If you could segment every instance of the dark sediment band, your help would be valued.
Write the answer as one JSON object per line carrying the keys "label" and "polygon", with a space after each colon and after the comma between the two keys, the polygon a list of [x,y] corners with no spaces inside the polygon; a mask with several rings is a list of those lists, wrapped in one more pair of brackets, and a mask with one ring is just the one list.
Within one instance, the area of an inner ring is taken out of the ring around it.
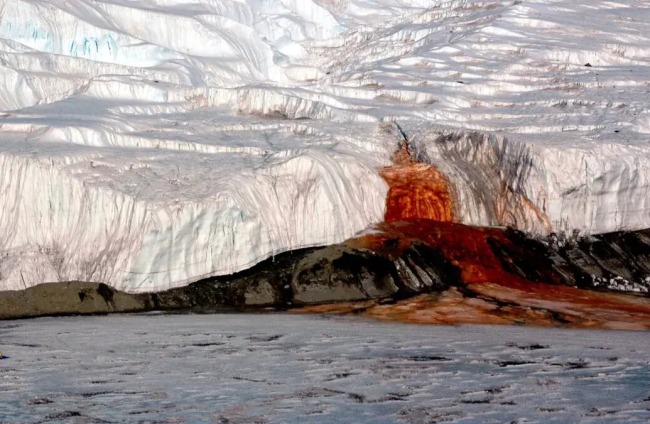
{"label": "dark sediment band", "polygon": [[[184,287],[157,293],[131,294],[117,291],[103,284],[75,282],[42,284],[26,290],[0,292],[0,318],[6,319],[53,315],[185,310],[199,312],[272,308],[283,309],[355,301],[353,310],[366,309],[370,315],[378,315],[367,308],[380,306],[385,316],[391,304],[399,305],[418,295],[436,293],[441,294],[413,301],[420,304],[418,319],[407,319],[418,322],[474,322],[475,306],[479,304],[483,322],[514,322],[538,324],[577,324],[591,322],[600,327],[614,311],[624,312],[644,329],[650,327],[650,299],[647,294],[650,271],[650,230],[626,233],[615,233],[575,240],[537,239],[511,229],[474,227],[428,220],[410,220],[381,224],[375,233],[332,246],[306,249],[284,253],[237,274],[203,280]],[[595,310],[603,319],[576,317],[556,309],[561,302],[574,304],[577,312]],[[456,306],[456,319],[448,308],[444,318],[440,318],[440,307]],[[635,295],[611,295],[611,291],[638,291]],[[429,320],[424,319],[422,310],[429,308]]]}
{"label": "dark sediment band", "polygon": [[285,309],[296,306],[333,302],[388,298],[400,299],[421,293],[440,290],[449,284],[451,276],[457,274],[456,269],[435,251],[426,246],[414,244],[401,252],[399,257],[393,258],[370,251],[357,249],[344,244],[319,248],[306,249],[284,253],[237,274],[203,280],[184,287],[157,293],[131,294],[115,290],[104,284],[77,282],[41,284],[25,290],[0,292],[0,319],[22,318],[47,315],[98,314],[118,312],[168,311],[173,310],[215,311],[255,309],[270,307]]}

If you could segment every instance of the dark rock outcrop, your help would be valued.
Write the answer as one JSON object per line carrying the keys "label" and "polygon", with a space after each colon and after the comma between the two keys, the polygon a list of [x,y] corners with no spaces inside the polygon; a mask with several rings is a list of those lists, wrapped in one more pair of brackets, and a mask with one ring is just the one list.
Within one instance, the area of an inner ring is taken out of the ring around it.
{"label": "dark rock outcrop", "polygon": [[508,229],[506,233],[509,244],[492,238],[488,239],[488,243],[507,271],[531,281],[570,285],[588,289],[601,289],[648,294],[650,290],[650,230],[611,233],[581,238],[565,239],[552,235],[543,240],[532,238],[519,231]]}
{"label": "dark rock outcrop", "polygon": [[302,306],[376,299],[396,301],[424,293],[441,292],[454,285],[463,291],[464,285],[506,281],[518,284],[542,283],[591,289],[633,292],[647,296],[650,285],[650,230],[615,233],[579,239],[565,239],[553,235],[545,239],[534,238],[518,231],[509,229],[469,227],[457,224],[420,220],[386,224],[375,234],[354,239],[337,245],[291,251],[266,260],[249,269],[233,275],[210,278],[186,286],[157,293],[131,294],[118,291],[104,284],[76,282],[43,284],[21,291],[0,292],[0,320],[47,315],[96,314],[119,312],[188,310],[202,312],[270,308],[285,309]]}
{"label": "dark rock outcrop", "polygon": [[198,312],[256,309],[267,307],[279,308],[345,301],[376,299],[399,299],[418,294],[441,290],[458,281],[460,272],[447,261],[442,253],[423,245],[413,244],[395,257],[340,244],[332,246],[288,252],[262,262],[247,270],[233,275],[206,279],[186,286],[157,293],[129,294],[115,290],[104,284],[75,282],[65,283],[46,283],[21,291],[0,292],[0,319],[22,318],[46,315],[97,314],[124,312],[187,310]]}
{"label": "dark rock outcrop", "polygon": [[68,282],[66,283],[45,283],[20,291],[10,291],[0,292],[0,319],[5,319],[31,317],[47,315],[96,314],[116,312],[144,311],[141,296],[129,294],[117,291],[104,284],[77,282]]}
{"label": "dark rock outcrop", "polygon": [[240,309],[266,307],[287,308],[295,306],[344,301],[390,298],[402,298],[418,294],[442,290],[458,280],[458,270],[446,260],[441,253],[424,245],[414,244],[396,257],[341,244],[332,246],[288,252],[262,262],[247,270],[233,275],[206,279],[181,288],[169,290],[155,295],[159,309],[176,309],[191,308],[195,310],[208,310],[216,308],[231,308]]}

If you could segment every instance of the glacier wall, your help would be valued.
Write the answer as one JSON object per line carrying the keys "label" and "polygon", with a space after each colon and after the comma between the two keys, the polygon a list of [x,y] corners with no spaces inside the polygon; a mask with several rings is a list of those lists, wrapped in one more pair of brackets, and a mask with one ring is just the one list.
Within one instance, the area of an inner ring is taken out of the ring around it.
{"label": "glacier wall", "polygon": [[223,153],[183,154],[175,148],[170,155],[150,152],[150,158],[132,157],[125,162],[128,153],[117,148],[114,155],[96,155],[97,147],[81,145],[73,154],[62,144],[52,142],[46,161],[22,150],[18,141],[12,154],[0,154],[0,167],[3,171],[0,189],[0,234],[0,270],[2,289],[23,289],[39,281],[67,281],[76,280],[102,282],[133,292],[160,290],[181,285],[205,277],[236,272],[272,255],[292,248],[330,244],[343,240],[383,218],[386,185],[373,169],[350,154],[332,152],[328,155],[317,151],[284,150],[273,153],[266,152],[253,159],[243,151],[241,161],[248,162],[243,173],[241,163],[227,165],[222,162],[234,159]]}
{"label": "glacier wall", "polygon": [[525,143],[513,140],[505,136],[475,132],[425,130],[413,134],[411,147],[417,160],[433,165],[444,173],[452,183],[451,187],[457,208],[456,219],[465,224],[509,226],[535,233],[566,232],[578,231],[583,234],[595,234],[613,231],[646,228],[650,223],[650,154],[648,149],[611,144],[555,146],[549,143]]}
{"label": "glacier wall", "polygon": [[415,158],[433,164],[448,178],[460,222],[483,225],[509,225],[535,233],[578,230],[584,234],[650,227],[647,164],[650,146],[650,6],[644,2],[606,2],[549,0],[509,1],[445,0],[158,0],[144,3],[115,0],[0,0],[0,290],[19,289],[43,282],[77,280],[104,282],[132,292],[163,290],[205,277],[241,270],[279,252],[311,245],[337,243],[383,219],[387,187],[379,174],[401,141],[395,123],[405,130]]}

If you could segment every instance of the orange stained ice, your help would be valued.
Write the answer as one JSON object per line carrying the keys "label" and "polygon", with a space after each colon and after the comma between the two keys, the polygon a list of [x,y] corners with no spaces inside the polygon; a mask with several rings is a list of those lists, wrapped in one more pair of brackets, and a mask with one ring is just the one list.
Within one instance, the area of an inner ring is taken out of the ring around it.
{"label": "orange stained ice", "polygon": [[[598,292],[561,285],[558,274],[550,267],[536,266],[537,278],[533,281],[510,272],[505,267],[512,257],[531,257],[525,246],[517,245],[503,228],[466,226],[454,222],[454,205],[448,180],[440,171],[429,165],[412,162],[407,148],[403,147],[395,154],[393,166],[383,168],[380,173],[389,186],[384,223],[378,225],[375,232],[346,241],[350,247],[372,250],[381,255],[395,258],[414,243],[424,244],[441,252],[443,256],[460,270],[460,279],[456,286],[435,294],[426,294],[389,304],[372,301],[313,306],[298,310],[304,312],[355,313],[379,319],[432,324],[455,324],[459,323],[553,325],[583,328],[650,329],[650,299],[642,296]],[[495,243],[507,249],[510,255],[498,257],[492,247]]]}
{"label": "orange stained ice", "polygon": [[385,221],[389,222],[417,218],[449,222],[454,220],[453,203],[446,177],[435,168],[429,165],[412,161],[406,147],[402,147],[394,156],[394,165],[383,168],[380,173],[389,186],[389,190],[386,203]]}

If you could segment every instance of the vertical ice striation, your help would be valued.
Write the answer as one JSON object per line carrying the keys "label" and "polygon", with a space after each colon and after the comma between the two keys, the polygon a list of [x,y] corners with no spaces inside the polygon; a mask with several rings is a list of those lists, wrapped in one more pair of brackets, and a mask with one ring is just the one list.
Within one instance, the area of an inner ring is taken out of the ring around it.
{"label": "vertical ice striation", "polygon": [[[235,272],[277,253],[293,248],[336,243],[382,219],[386,186],[372,166],[367,165],[353,152],[338,152],[323,146],[309,151],[285,149],[274,152],[230,147],[206,153],[184,152],[176,148],[144,149],[136,157],[130,156],[131,147],[88,146],[81,144],[73,151],[57,140],[43,144],[37,157],[21,148],[26,140],[15,140],[12,154],[5,152],[0,156],[2,173],[0,224],[2,259],[0,263],[3,289],[19,289],[39,281],[63,281],[76,280],[104,282],[128,291],[153,291],[177,286],[204,277]],[[269,142],[280,145],[288,142],[277,136],[269,136]],[[255,133],[242,128],[238,136],[250,144],[244,137]]]}
{"label": "vertical ice striation", "polygon": [[579,231],[584,234],[647,228],[650,223],[650,151],[641,147],[601,143],[582,145],[575,143],[569,147],[548,142],[523,143],[507,137],[476,132],[425,130],[414,134],[415,155],[420,161],[434,165],[452,181],[451,187],[459,212],[459,221],[467,224],[509,226],[536,233]]}

